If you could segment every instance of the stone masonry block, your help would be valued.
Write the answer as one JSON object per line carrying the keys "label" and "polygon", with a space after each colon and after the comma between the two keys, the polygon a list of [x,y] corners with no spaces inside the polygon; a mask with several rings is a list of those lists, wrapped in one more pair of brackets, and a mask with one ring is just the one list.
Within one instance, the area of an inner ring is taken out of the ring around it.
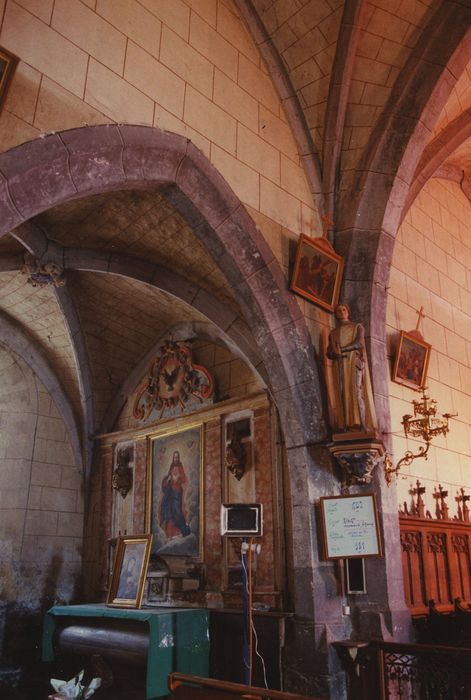
{"label": "stone masonry block", "polygon": [[6,8],[2,29],[2,44],[13,53],[21,56],[22,60],[32,66],[76,95],[82,97],[86,78],[88,57],[86,53],[59,33],[15,3],[9,3]]}
{"label": "stone masonry block", "polygon": [[8,188],[7,180],[3,177],[1,172],[2,164],[2,160],[0,156],[0,235],[4,235],[21,223],[21,218],[12,201]]}
{"label": "stone masonry block", "polygon": [[278,184],[280,183],[280,154],[278,150],[248,129],[242,124],[238,124],[237,133],[237,157],[251,167],[260,172],[268,179]]}
{"label": "stone masonry block", "polygon": [[57,533],[58,513],[40,510],[26,512],[25,529],[25,535],[56,535]]}
{"label": "stone masonry block", "polygon": [[76,491],[74,490],[47,487],[43,487],[41,498],[41,506],[43,510],[69,512],[75,512],[76,508]]}
{"label": "stone masonry block", "polygon": [[151,99],[129,83],[94,59],[90,57],[85,96],[85,100],[108,117],[117,122],[126,122],[152,125],[153,121],[154,104]]}
{"label": "stone masonry block", "polygon": [[161,20],[166,25],[185,39],[188,38],[190,13],[190,8],[181,0],[161,0],[157,3],[153,0],[141,0],[140,4],[142,5]]}
{"label": "stone masonry block", "polygon": [[54,10],[51,27],[109,68],[122,75],[126,48],[126,37],[109,23],[101,18],[98,14],[87,8],[78,0],[57,0],[54,5]]}
{"label": "stone masonry block", "polygon": [[221,34],[216,31],[195,13],[191,14],[189,42],[197,51],[208,59],[213,64],[226,75],[236,82],[237,79],[237,51]]}
{"label": "stone masonry block", "polygon": [[211,227],[215,228],[231,215],[239,207],[239,200],[213,165],[190,143],[188,147],[187,155],[180,165],[176,180],[177,185],[191,202],[201,213]]}
{"label": "stone masonry block", "polygon": [[[0,171],[8,181],[9,192],[15,206],[24,220],[39,212],[76,195],[76,189],[71,177],[68,165],[68,153],[60,137],[56,135],[52,135],[25,144],[0,155]],[[6,216],[10,215],[7,209]]]}
{"label": "stone masonry block", "polygon": [[160,106],[180,118],[183,114],[185,83],[181,78],[134,43],[129,42],[126,54],[126,63],[124,76],[126,80],[146,94]]}
{"label": "stone masonry block", "polygon": [[301,204],[298,198],[294,197],[283,189],[262,176],[260,182],[260,211],[268,217],[272,219],[296,233],[300,233],[301,227]]}
{"label": "stone masonry block", "polygon": [[160,20],[140,3],[127,0],[98,0],[96,10],[97,14],[105,18],[109,23],[113,25],[125,36],[131,39],[153,56],[158,56],[160,46],[161,26]]}
{"label": "stone masonry block", "polygon": [[215,103],[240,122],[255,133],[258,133],[258,103],[255,98],[250,95],[233,81],[216,68],[214,79],[214,91],[213,98]]}
{"label": "stone masonry block", "polygon": [[62,512],[58,514],[58,523],[57,534],[67,534],[67,536],[71,536],[80,537],[83,532],[83,515],[80,513],[64,513]]}
{"label": "stone masonry block", "polygon": [[119,130],[124,143],[123,162],[126,175],[130,180],[134,180],[149,184],[153,182],[165,184],[175,182],[181,162],[187,151],[189,141],[184,137],[159,130],[154,128],[150,129],[142,126],[120,125]]}
{"label": "stone masonry block", "polygon": [[229,153],[235,153],[236,149],[236,129],[237,121],[229,112],[223,109],[188,85],[186,92],[184,116],[184,120],[188,125],[219,146]]}
{"label": "stone masonry block", "polygon": [[220,173],[224,176],[229,184],[238,194],[242,202],[256,209],[259,207],[259,176],[257,172],[246,165],[236,158],[213,144],[211,151],[211,160]]}
{"label": "stone masonry block", "polygon": [[61,479],[62,467],[59,465],[54,465],[37,462],[33,462],[31,477],[31,483],[40,486],[48,486],[57,487],[61,485]]}
{"label": "stone masonry block", "polygon": [[162,30],[162,39],[160,55],[160,60],[166,67],[174,72],[190,86],[206,97],[211,97],[213,85],[213,74],[214,68],[210,61],[202,55],[165,25]]}

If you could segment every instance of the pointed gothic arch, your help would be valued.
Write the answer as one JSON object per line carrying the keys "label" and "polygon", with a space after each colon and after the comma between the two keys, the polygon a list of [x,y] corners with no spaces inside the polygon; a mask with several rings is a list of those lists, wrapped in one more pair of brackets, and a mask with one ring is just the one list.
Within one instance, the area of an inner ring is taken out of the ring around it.
{"label": "pointed gothic arch", "polygon": [[190,225],[237,293],[247,323],[252,327],[260,355],[270,369],[270,389],[279,411],[288,447],[316,442],[324,435],[322,393],[314,351],[301,309],[294,298],[286,291],[286,281],[278,262],[240,201],[223,178],[201,152],[186,138],[150,127],[114,124],[80,128],[53,134],[28,142],[0,155],[0,236],[6,234],[35,215],[69,200],[124,189],[164,189],[167,197]]}

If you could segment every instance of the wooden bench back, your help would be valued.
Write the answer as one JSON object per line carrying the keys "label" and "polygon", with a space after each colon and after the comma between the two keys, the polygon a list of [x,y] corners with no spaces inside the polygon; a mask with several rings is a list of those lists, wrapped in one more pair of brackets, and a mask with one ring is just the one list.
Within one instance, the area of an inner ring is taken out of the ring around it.
{"label": "wooden bench back", "polygon": [[262,688],[254,687],[241,684],[193,676],[176,672],[170,674],[168,682],[172,700],[320,700],[318,698]]}

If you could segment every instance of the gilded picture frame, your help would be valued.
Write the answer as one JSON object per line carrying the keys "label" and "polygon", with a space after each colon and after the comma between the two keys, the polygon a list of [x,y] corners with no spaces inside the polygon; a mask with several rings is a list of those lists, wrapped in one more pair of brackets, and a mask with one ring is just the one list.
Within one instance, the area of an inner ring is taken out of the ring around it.
{"label": "gilded picture frame", "polygon": [[392,380],[397,383],[404,385],[416,390],[419,390],[425,386],[430,355],[432,346],[416,335],[401,330],[392,373]]}
{"label": "gilded picture frame", "polygon": [[112,574],[106,602],[107,605],[112,607],[137,608],[141,606],[149,559],[151,551],[152,534],[141,534],[143,535],[122,536],[117,539],[116,551]]}
{"label": "gilded picture frame", "polygon": [[149,449],[146,521],[146,528],[153,536],[152,554],[182,556],[200,559],[202,555],[203,543],[203,438],[202,423],[189,425],[177,430],[172,430],[152,437],[149,442]]}
{"label": "gilded picture frame", "polygon": [[290,288],[294,292],[323,308],[332,312],[337,305],[344,265],[343,258],[336,253],[325,238],[311,238],[301,233],[298,243]]}
{"label": "gilded picture frame", "polygon": [[16,66],[18,62],[18,58],[5,49],[0,46],[0,111],[7,94],[9,85],[13,76]]}

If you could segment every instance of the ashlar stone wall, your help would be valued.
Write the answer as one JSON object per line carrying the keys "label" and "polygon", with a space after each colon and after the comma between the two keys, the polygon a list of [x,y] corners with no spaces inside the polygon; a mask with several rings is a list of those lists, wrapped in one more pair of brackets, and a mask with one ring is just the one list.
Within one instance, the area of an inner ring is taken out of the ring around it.
{"label": "ashlar stone wall", "polygon": [[[44,133],[86,125],[119,122],[153,125],[188,137],[200,148],[227,180],[243,203],[297,234],[302,231],[320,233],[320,227],[293,138],[279,100],[257,49],[231,2],[226,0],[157,2],[130,0],[45,0],[39,3],[28,0],[0,0],[0,44],[21,58],[0,119],[0,150],[5,150]],[[269,242],[279,249],[280,232],[276,231],[276,238]],[[267,229],[269,239],[274,231]]]}
{"label": "ashlar stone wall", "polygon": [[[434,438],[427,461],[418,458],[408,467],[402,467],[398,481],[398,501],[410,503],[409,489],[419,478],[427,490],[425,496],[426,506],[434,517],[435,512],[434,489],[439,483],[449,491],[448,503],[451,515],[456,513],[455,497],[457,489],[462,486],[471,494],[471,243],[469,235],[471,224],[471,204],[457,183],[432,178],[421,192],[408,213],[399,231],[395,245],[388,303],[388,337],[392,362],[398,331],[415,329],[418,317],[416,312],[422,307],[426,316],[420,327],[425,340],[432,345],[427,382],[430,396],[438,401],[438,412],[458,413],[457,417],[450,420],[450,430],[447,437]],[[403,456],[406,449],[416,452],[420,442],[405,439],[401,425],[402,415],[413,413],[411,401],[421,397],[416,392],[391,381],[390,387],[393,441],[395,462]]]}
{"label": "ashlar stone wall", "polygon": [[51,603],[55,600],[69,601],[73,598],[79,582],[83,533],[83,498],[80,471],[75,463],[69,439],[61,416],[43,385],[22,360],[0,348],[0,599],[33,611]]}

